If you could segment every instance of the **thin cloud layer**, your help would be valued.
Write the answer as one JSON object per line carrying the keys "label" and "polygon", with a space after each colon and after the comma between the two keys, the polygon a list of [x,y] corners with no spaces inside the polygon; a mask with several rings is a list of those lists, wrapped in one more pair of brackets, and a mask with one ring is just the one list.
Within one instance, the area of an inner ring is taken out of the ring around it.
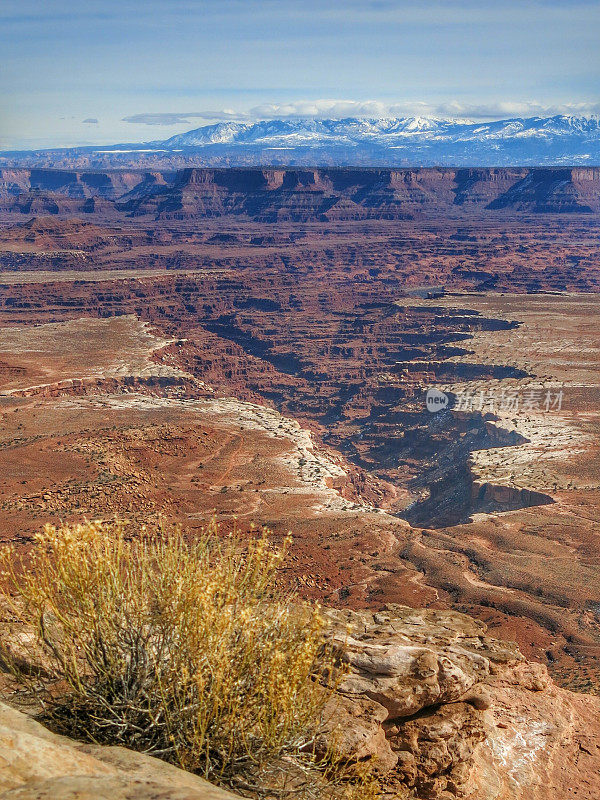
{"label": "thin cloud layer", "polygon": [[243,117],[244,113],[223,109],[225,110],[211,111],[185,112],[181,113],[177,112],[157,113],[141,113],[123,117],[122,121],[130,123],[139,124],[161,126],[168,126],[184,124],[191,124],[192,119],[199,119],[210,121],[232,119],[239,119]]}

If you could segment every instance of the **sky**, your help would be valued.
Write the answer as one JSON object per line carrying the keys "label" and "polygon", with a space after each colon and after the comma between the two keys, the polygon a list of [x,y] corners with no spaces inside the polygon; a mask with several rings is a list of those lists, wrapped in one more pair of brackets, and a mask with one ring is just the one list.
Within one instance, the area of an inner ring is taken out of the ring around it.
{"label": "sky", "polygon": [[484,119],[564,113],[600,114],[600,0],[215,0],[0,0],[0,150],[157,140],[220,120],[251,120],[287,117],[426,116]]}

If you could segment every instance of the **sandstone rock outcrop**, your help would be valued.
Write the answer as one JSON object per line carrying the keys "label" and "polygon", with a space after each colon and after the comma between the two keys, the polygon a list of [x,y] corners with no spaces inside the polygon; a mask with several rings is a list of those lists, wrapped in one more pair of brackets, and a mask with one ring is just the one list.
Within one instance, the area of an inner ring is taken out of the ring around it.
{"label": "sandstone rock outcrop", "polygon": [[28,716],[4,704],[0,704],[0,799],[5,800],[45,800],[50,797],[59,800],[158,800],[234,800],[234,795],[213,786],[200,778],[154,758],[118,747],[105,747],[79,743],[53,733]]}
{"label": "sandstone rock outcrop", "polygon": [[573,795],[590,800],[600,795],[600,699],[561,690],[552,684],[543,665],[526,662],[516,646],[488,638],[484,625],[459,613],[391,606],[380,612],[329,611],[342,657],[349,669],[340,686],[341,700],[334,701],[328,724],[330,738],[345,756],[357,759],[377,758],[383,783],[392,790],[407,786],[418,798],[442,800],[459,797],[471,800],[552,800]]}

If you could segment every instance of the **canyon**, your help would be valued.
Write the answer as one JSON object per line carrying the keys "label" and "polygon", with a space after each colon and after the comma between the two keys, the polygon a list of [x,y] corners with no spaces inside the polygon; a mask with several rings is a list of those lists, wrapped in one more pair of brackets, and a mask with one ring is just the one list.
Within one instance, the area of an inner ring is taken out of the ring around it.
{"label": "canyon", "polygon": [[[553,680],[565,717],[597,714],[593,694],[600,693],[600,560],[598,556],[600,359],[597,298],[600,285],[600,170],[584,167],[481,169],[212,169],[99,171],[2,168],[0,175],[0,540],[26,549],[43,523],[86,518],[170,516],[197,532],[215,512],[224,525],[267,524],[279,538],[291,530],[295,539],[286,578],[301,594],[375,625],[371,615],[382,608],[422,608],[435,638],[439,619],[461,611],[478,620],[468,635],[516,641],[521,652],[510,669],[525,658]],[[447,406],[432,414],[424,401],[432,387],[445,395]],[[457,704],[456,717],[466,726],[471,712]],[[449,791],[441,778],[434,791]]]}

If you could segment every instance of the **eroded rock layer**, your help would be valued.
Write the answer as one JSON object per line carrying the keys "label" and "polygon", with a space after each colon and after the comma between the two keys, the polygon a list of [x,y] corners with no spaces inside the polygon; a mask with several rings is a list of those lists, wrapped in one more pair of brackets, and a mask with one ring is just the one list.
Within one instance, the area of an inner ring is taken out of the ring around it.
{"label": "eroded rock layer", "polygon": [[0,201],[2,210],[24,213],[92,213],[112,211],[116,214],[149,215],[166,219],[200,218],[241,215],[263,222],[284,221],[328,221],[385,218],[401,219],[421,214],[462,213],[478,209],[552,213],[582,213],[597,214],[600,210],[600,171],[594,167],[504,168],[406,168],[384,169],[343,168],[260,168],[209,169],[193,167],[176,171],[146,171],[142,170],[86,171],[6,168],[0,169]]}

